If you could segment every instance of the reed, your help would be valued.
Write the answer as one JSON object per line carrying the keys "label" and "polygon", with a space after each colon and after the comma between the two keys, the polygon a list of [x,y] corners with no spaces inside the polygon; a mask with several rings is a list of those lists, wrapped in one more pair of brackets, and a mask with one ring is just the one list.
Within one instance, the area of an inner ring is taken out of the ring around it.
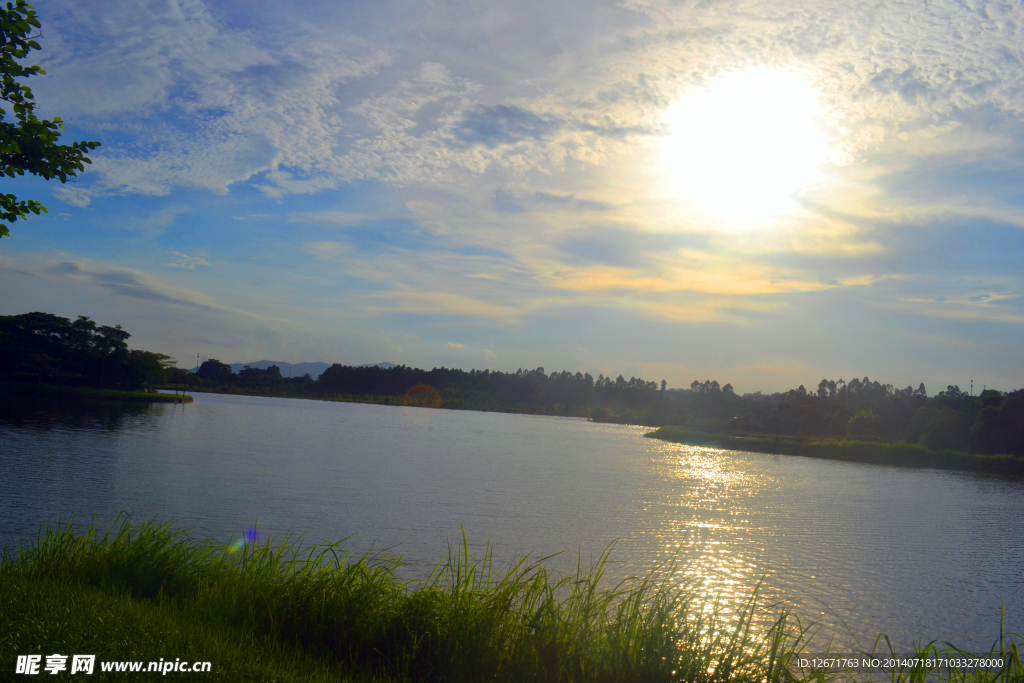
{"label": "reed", "polygon": [[[464,534],[423,580],[401,580],[402,560],[385,554],[350,555],[340,542],[304,546],[301,537],[278,541],[219,543],[163,522],[136,523],[124,515],[106,528],[68,524],[41,531],[34,542],[5,550],[0,561],[0,596],[12,586],[53,586],[105,596],[112,609],[143,603],[202,628],[227,630],[272,664],[290,656],[315,669],[308,680],[317,680],[326,671],[362,680],[447,681],[746,682],[823,681],[835,676],[821,671],[799,671],[793,664],[813,632],[781,606],[760,604],[756,590],[738,609],[679,581],[674,565],[662,565],[644,576],[609,584],[609,549],[590,565],[578,560],[575,572],[554,573],[541,557],[498,564],[488,547],[480,558],[471,554]],[[1019,675],[1021,661],[1014,648],[1013,661]],[[116,610],[105,616],[117,620]]]}

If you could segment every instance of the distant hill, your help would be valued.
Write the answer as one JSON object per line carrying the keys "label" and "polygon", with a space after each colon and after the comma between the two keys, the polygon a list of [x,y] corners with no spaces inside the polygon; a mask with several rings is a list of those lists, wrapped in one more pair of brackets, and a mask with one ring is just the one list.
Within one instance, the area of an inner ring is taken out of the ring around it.
{"label": "distant hill", "polygon": [[[293,364],[281,361],[262,360],[254,362],[230,364],[231,369],[236,374],[247,366],[252,368],[264,370],[275,364],[280,368],[283,377],[301,377],[308,373],[313,379],[317,379],[331,364],[324,362],[308,362]],[[380,367],[384,369],[395,368],[396,364],[385,362],[374,364],[366,364],[356,367]]]}
{"label": "distant hill", "polygon": [[331,364],[323,362],[308,362],[293,364],[281,361],[260,360],[255,362],[230,364],[232,371],[236,374],[247,366],[252,368],[264,370],[273,365],[277,365],[280,369],[281,373],[283,377],[300,377],[308,373],[314,379],[318,378]]}

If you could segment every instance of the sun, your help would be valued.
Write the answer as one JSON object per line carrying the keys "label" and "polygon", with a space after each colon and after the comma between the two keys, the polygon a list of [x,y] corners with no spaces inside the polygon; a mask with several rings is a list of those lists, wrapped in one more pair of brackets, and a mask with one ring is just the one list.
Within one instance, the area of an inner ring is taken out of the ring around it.
{"label": "sun", "polygon": [[820,114],[813,91],[796,76],[782,72],[746,71],[728,75],[712,83],[703,91],[684,98],[667,113],[669,134],[662,147],[664,171],[668,175],[675,194],[712,214],[742,218],[759,217],[783,211],[791,206],[794,193],[819,179],[818,168],[826,156],[825,139],[817,124]]}

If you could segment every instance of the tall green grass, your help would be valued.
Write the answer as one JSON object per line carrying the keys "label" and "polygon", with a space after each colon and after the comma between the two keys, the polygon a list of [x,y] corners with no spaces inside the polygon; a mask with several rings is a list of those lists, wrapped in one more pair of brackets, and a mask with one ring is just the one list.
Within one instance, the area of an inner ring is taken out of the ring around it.
{"label": "tall green grass", "polygon": [[[219,543],[161,523],[134,523],[125,515],[104,530],[92,524],[81,530],[70,524],[42,531],[35,542],[5,552],[0,563],[0,590],[12,584],[78,586],[121,600],[150,603],[205,624],[242,633],[255,649],[268,642],[355,677],[399,681],[692,682],[774,682],[829,679],[824,671],[798,671],[794,663],[812,632],[784,608],[760,605],[756,591],[739,609],[701,594],[695,586],[681,585],[673,565],[662,566],[648,574],[607,587],[608,551],[590,565],[578,562],[575,572],[555,573],[540,559],[498,564],[489,548],[481,557],[472,556],[464,536],[423,580],[401,580],[402,560],[385,554],[350,556],[338,542],[303,547],[301,538],[259,544]],[[1020,658],[1013,649],[1014,674],[1019,681]],[[912,672],[893,681],[921,681]],[[998,680],[973,677],[947,679],[969,681]]]}
{"label": "tall green grass", "polygon": [[41,580],[7,574],[0,576],[0,681],[29,681],[34,677],[14,675],[17,655],[92,654],[98,656],[93,674],[84,677],[66,672],[52,677],[44,672],[39,678],[62,681],[124,681],[163,678],[160,674],[103,673],[100,662],[127,661],[148,663],[162,658],[168,661],[211,662],[211,670],[198,675],[204,681],[301,683],[334,683],[354,679],[313,655],[243,629],[233,628],[174,607],[73,583]]}

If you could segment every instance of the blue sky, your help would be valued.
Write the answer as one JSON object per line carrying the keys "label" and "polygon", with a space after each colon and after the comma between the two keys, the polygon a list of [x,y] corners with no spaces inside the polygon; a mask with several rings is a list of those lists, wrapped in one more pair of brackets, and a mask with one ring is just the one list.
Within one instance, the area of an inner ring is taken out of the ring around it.
{"label": "blue sky", "polygon": [[4,179],[5,191],[42,200],[50,214],[15,224],[0,244],[1,313],[40,310],[127,327],[135,347],[168,353],[190,367],[197,353],[229,362],[260,360],[397,363],[511,370],[521,367],[634,375],[679,386],[711,377],[743,391],[771,391],[864,375],[901,386],[924,382],[932,393],[952,383],[1012,390],[1024,386],[1024,175],[1024,6],[1015,2],[632,1],[500,2],[75,2],[36,2],[44,30],[35,62],[48,71],[31,82],[43,115],[68,121],[67,139],[99,139],[93,165],[72,184]]}

